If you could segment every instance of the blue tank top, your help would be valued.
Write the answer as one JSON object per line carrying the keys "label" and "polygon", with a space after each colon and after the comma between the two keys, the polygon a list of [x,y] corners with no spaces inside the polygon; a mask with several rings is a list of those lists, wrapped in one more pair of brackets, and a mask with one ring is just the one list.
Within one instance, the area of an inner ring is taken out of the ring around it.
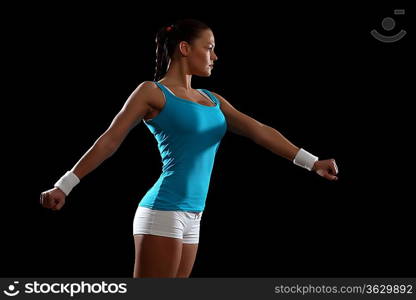
{"label": "blue tank top", "polygon": [[227,130],[226,120],[220,108],[220,101],[206,89],[197,89],[200,93],[204,92],[216,106],[207,106],[192,101],[177,97],[166,87],[158,82],[154,82],[162,91],[165,97],[165,105],[156,117],[144,122],[156,139],[162,162],[162,173],[153,186],[149,189],[138,205],[159,210],[173,210],[199,212],[204,210],[208,190],[215,157],[222,138]]}

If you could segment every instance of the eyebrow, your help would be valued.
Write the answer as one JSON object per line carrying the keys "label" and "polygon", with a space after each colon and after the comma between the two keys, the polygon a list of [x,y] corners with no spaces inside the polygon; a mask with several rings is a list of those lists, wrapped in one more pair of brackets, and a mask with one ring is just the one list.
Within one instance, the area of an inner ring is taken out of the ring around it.
{"label": "eyebrow", "polygon": [[215,43],[209,42],[208,43],[213,45],[214,47],[215,45]]}

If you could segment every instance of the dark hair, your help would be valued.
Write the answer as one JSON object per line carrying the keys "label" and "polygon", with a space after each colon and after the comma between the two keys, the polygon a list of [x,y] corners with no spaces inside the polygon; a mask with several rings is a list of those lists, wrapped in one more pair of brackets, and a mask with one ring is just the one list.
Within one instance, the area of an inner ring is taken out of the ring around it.
{"label": "dark hair", "polygon": [[156,41],[156,65],[154,77],[154,81],[160,80],[166,73],[169,60],[172,58],[177,46],[181,41],[185,41],[189,43],[198,38],[202,30],[210,29],[211,28],[204,23],[194,19],[182,19],[169,26],[163,26],[157,33],[155,43]]}

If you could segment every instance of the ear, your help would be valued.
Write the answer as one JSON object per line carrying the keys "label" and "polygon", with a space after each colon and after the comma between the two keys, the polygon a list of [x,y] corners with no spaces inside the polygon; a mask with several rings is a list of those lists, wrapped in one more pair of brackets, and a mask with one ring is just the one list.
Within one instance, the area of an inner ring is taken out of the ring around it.
{"label": "ear", "polygon": [[191,48],[189,43],[185,41],[181,41],[179,44],[179,51],[182,56],[185,57],[189,55],[190,49]]}

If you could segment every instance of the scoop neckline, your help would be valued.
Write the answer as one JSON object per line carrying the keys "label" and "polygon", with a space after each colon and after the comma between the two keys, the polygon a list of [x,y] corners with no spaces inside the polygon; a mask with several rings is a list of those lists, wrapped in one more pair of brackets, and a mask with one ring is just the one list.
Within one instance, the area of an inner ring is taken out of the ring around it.
{"label": "scoop neckline", "polygon": [[[198,103],[194,101],[183,98],[177,96],[172,92],[163,84],[159,82],[156,82],[165,88],[171,95],[179,100],[181,100],[184,102],[191,104],[208,108],[216,108],[218,107],[218,103],[215,101],[211,99],[210,100],[216,105],[212,106],[209,106]],[[195,89],[200,93],[201,93],[200,89]],[[208,97],[210,96],[208,95],[207,95]]]}

